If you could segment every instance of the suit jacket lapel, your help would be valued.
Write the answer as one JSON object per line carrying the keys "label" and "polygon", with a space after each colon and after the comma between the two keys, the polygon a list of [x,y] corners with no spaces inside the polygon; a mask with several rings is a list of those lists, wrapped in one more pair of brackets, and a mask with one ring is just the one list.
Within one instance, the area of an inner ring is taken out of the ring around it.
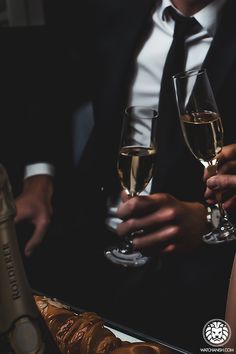
{"label": "suit jacket lapel", "polygon": [[223,10],[221,21],[218,29],[216,33],[209,51],[203,65],[203,67],[207,68],[208,75],[214,91],[216,95],[217,94],[233,63],[236,59],[236,47],[235,43],[236,39],[235,11],[235,0],[228,0]]}
{"label": "suit jacket lapel", "polygon": [[[121,9],[119,15],[116,8],[110,15],[110,21],[115,21],[114,26],[103,32],[102,35],[98,34],[97,48],[96,51],[97,55],[96,62],[99,63],[98,72],[96,79],[97,86],[96,89],[96,95],[102,105],[105,99],[111,110],[114,106],[117,110],[117,104],[122,107],[126,104],[128,92],[134,69],[132,64],[139,46],[140,46],[140,34],[144,35],[148,27],[148,23],[153,6],[156,0],[123,0],[120,5]],[[114,123],[114,119],[111,118]]]}
{"label": "suit jacket lapel", "polygon": [[[104,160],[104,167],[99,166],[105,171],[108,165],[112,168],[116,176],[116,159],[120,137],[121,125],[125,107],[127,104],[130,84],[134,73],[134,67],[133,62],[136,56],[140,42],[140,35],[145,36],[151,16],[152,10],[156,0],[113,0],[112,5],[110,0],[107,9],[111,12],[107,14],[99,21],[109,21],[109,31],[105,27],[102,33],[97,32],[97,45],[95,58],[96,62],[95,91],[94,100],[94,109],[96,133],[99,142],[100,154],[103,155],[106,150],[106,156],[110,161]],[[112,179],[108,176],[109,180],[107,183],[112,185]],[[98,32],[102,28],[98,26]],[[105,172],[106,177],[110,174]]]}

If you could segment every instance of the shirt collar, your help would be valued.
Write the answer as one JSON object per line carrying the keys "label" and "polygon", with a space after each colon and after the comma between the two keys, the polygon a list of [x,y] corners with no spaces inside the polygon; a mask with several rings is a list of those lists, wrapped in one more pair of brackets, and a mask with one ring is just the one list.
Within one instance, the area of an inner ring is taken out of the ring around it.
{"label": "shirt collar", "polygon": [[[205,30],[212,36],[214,35],[219,21],[221,10],[226,1],[227,0],[215,0],[213,1],[198,12],[194,14],[195,15],[191,17],[194,17],[202,27]],[[170,6],[172,6],[176,11],[180,13],[180,11],[174,7],[173,3],[169,0],[163,0],[160,7],[160,12],[162,20],[167,21],[168,21],[168,18],[166,14],[166,8]]]}

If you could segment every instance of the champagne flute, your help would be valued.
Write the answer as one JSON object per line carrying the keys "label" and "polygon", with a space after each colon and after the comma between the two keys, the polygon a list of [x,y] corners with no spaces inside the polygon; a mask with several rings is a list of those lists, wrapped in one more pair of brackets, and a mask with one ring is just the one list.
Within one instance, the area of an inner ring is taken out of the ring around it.
{"label": "champagne flute", "polygon": [[[208,170],[211,175],[217,174],[217,154],[221,152],[223,145],[223,128],[222,123],[211,86],[207,74],[206,69],[199,69],[197,70],[192,70],[177,74],[173,76],[176,98],[179,114],[181,126],[185,141],[188,147],[192,153]],[[202,237],[206,243],[212,244],[216,244],[236,239],[236,235],[234,225],[229,221],[228,216],[222,205],[221,198],[221,193],[216,193],[217,206],[220,214],[219,221],[219,225],[210,232]]]}
{"label": "champagne flute", "polygon": [[[130,198],[131,197],[138,196],[147,186],[153,176],[156,159],[156,153],[157,149],[156,142],[156,130],[158,114],[157,111],[152,108],[141,106],[133,106],[126,109],[123,121],[117,165],[118,174],[122,187]],[[114,263],[128,267],[138,267],[144,265],[148,261],[149,257],[144,256],[138,251],[134,251],[132,245],[132,239],[137,235],[143,233],[143,230],[138,230],[127,237],[124,240],[120,245],[108,248],[105,252],[105,256]]]}

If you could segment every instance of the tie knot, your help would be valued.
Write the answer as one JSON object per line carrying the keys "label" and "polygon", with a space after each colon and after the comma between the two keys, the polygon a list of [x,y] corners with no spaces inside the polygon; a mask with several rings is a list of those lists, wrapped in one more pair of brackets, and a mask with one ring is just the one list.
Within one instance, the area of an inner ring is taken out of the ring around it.
{"label": "tie knot", "polygon": [[191,17],[187,17],[179,14],[170,6],[169,8],[168,6],[168,12],[175,22],[174,38],[179,37],[180,37],[184,38],[191,34],[195,32],[199,25],[199,24],[195,18]]}

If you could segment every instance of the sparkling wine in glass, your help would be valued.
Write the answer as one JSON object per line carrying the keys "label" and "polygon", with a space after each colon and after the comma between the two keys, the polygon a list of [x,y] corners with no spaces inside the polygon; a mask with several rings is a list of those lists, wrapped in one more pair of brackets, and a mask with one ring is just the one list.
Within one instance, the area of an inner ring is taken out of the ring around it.
{"label": "sparkling wine in glass", "polygon": [[[217,154],[221,152],[223,145],[223,130],[222,121],[217,107],[212,89],[205,69],[192,70],[177,74],[173,76],[176,98],[179,114],[181,126],[185,141],[192,154],[208,169],[211,176],[217,174]],[[202,237],[206,243],[212,244],[216,244],[236,239],[236,235],[234,225],[229,221],[228,216],[222,205],[221,198],[221,193],[216,193],[217,204],[220,214],[219,225],[210,232]]]}
{"label": "sparkling wine in glass", "polygon": [[[146,188],[153,176],[156,159],[157,146],[156,145],[156,130],[158,114],[153,108],[138,106],[127,107],[124,116],[118,156],[117,163],[117,169],[122,188],[124,189],[128,196],[133,197],[138,196]],[[128,267],[138,267],[146,264],[149,258],[145,256],[143,256],[141,252],[133,250],[132,239],[139,234],[143,233],[143,230],[138,230],[127,237],[124,240],[121,244],[108,248],[105,252],[105,256],[114,263]]]}

